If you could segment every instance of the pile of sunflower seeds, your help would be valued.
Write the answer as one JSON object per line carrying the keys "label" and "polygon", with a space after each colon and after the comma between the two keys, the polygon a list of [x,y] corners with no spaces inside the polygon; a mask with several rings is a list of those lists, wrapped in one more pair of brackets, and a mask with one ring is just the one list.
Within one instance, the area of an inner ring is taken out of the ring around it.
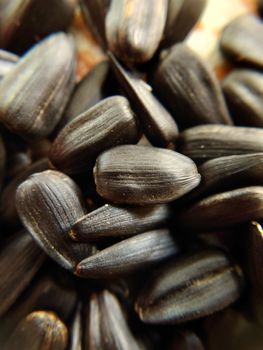
{"label": "pile of sunflower seeds", "polygon": [[[263,229],[260,223],[263,218],[263,115],[263,25],[259,16],[248,14],[237,18],[223,30],[220,40],[220,48],[233,67],[223,82],[219,82],[210,66],[185,44],[184,39],[195,25],[207,4],[206,0],[81,0],[80,4],[83,15],[108,58],[95,67],[76,85],[76,50],[73,36],[66,33],[77,5],[77,0],[0,0],[0,180],[1,184],[0,203],[1,249],[0,254],[0,348],[4,350],[158,350],[263,350]],[[258,13],[263,15],[263,1],[258,1]]]}

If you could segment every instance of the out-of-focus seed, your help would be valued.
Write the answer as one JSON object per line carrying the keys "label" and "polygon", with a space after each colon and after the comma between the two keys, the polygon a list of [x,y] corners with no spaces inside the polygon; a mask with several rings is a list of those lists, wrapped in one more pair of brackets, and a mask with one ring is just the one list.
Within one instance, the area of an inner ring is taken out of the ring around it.
{"label": "out-of-focus seed", "polygon": [[178,198],[196,187],[200,181],[200,176],[194,163],[188,158],[174,151],[152,147],[145,147],[136,145],[126,145],[113,148],[103,153],[98,157],[94,170],[94,174],[97,192],[103,197],[110,201],[117,203],[138,204],[150,204],[168,202]]}
{"label": "out-of-focus seed", "polygon": [[14,54],[4,50],[0,49],[0,79],[10,71],[11,71],[17,62],[19,58],[19,57]]}
{"label": "out-of-focus seed", "polygon": [[169,350],[205,350],[204,346],[198,336],[193,332],[189,330],[185,330],[177,333],[172,343],[172,347],[169,347]]}

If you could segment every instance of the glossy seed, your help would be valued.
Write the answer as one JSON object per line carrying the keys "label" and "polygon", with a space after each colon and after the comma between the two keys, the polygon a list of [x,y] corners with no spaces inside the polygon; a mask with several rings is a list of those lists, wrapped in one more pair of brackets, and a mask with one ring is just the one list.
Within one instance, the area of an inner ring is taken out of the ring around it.
{"label": "glossy seed", "polygon": [[85,209],[83,204],[79,187],[67,176],[59,172],[48,170],[43,172],[32,175],[18,187],[16,195],[16,204],[20,219],[38,244],[50,257],[66,269],[73,270],[76,264],[94,252],[94,247],[87,244],[83,244],[73,243],[68,236],[68,232],[74,223],[85,214]]}
{"label": "glossy seed", "polygon": [[183,41],[187,35],[195,25],[202,13],[207,3],[207,0],[168,0],[168,7],[166,24],[164,32],[164,38],[161,44],[163,48],[164,47],[168,47],[180,41]]}
{"label": "glossy seed", "polygon": [[[0,23],[0,46],[7,48],[12,52],[23,53],[35,43],[49,34],[63,30],[67,28],[71,21],[73,16],[73,12],[76,4],[76,0],[26,0],[5,0],[1,2]],[[50,15],[50,9],[52,9],[52,18]]]}
{"label": "glossy seed", "polygon": [[123,310],[118,300],[115,295],[105,289],[104,291],[97,293],[93,293],[90,298],[86,325],[85,338],[85,349],[96,350],[118,350],[122,349],[129,350],[137,350],[141,349],[130,329]]}
{"label": "glossy seed", "polygon": [[87,214],[81,218],[75,223],[70,231],[70,237],[77,241],[86,242],[100,240],[111,237],[122,237],[131,236],[154,229],[158,228],[167,224],[172,213],[168,205],[164,204],[148,206],[124,206],[122,207],[109,204],[106,204],[101,207]]}
{"label": "glossy seed", "polygon": [[263,187],[257,186],[251,186],[217,194],[204,198],[185,209],[180,213],[177,219],[177,224],[185,230],[204,231],[215,230],[223,228],[226,228],[252,220],[263,219]]}
{"label": "glossy seed", "polygon": [[170,110],[178,124],[184,128],[187,127],[200,124],[232,124],[223,96],[219,83],[213,71],[196,53],[185,44],[177,44],[172,48],[160,63],[153,77],[153,85],[155,90],[162,100],[165,106]]}
{"label": "glossy seed", "polygon": [[19,222],[19,218],[17,213],[15,199],[17,187],[23,182],[32,174],[43,171],[48,169],[48,159],[45,158],[29,165],[23,170],[18,173],[4,188],[1,195],[0,200],[0,217],[2,221],[6,224],[10,226],[16,226]]}
{"label": "glossy seed", "polygon": [[94,170],[94,175],[97,192],[103,197],[108,200],[116,203],[139,204],[150,204],[168,202],[180,197],[194,188],[200,183],[200,176],[194,163],[188,158],[174,151],[159,148],[130,145],[115,147],[103,153],[98,158]]}
{"label": "glossy seed", "polygon": [[203,125],[190,128],[182,132],[179,140],[178,151],[184,154],[188,157],[199,163],[212,159],[226,156],[247,154],[263,152],[263,130],[259,128],[230,126],[222,125]]}
{"label": "glossy seed", "polygon": [[263,66],[263,25],[260,19],[256,15],[250,14],[246,14],[236,18],[226,26],[222,33],[221,40],[221,48],[226,55],[232,59],[235,63],[242,64],[250,64],[262,68]]}
{"label": "glossy seed", "polygon": [[127,143],[135,143],[139,140],[140,134],[137,122],[130,108],[128,100],[121,96],[113,96],[102,101],[70,122],[59,134],[52,145],[49,157],[53,166],[62,171],[70,174],[84,171],[93,166],[98,155],[105,150],[114,146]]}
{"label": "glossy seed", "polygon": [[81,277],[104,278],[109,278],[133,272],[148,267],[177,254],[179,249],[174,240],[169,230],[165,229],[146,232],[124,240],[111,246],[84,260],[79,263],[76,270],[76,274]]}
{"label": "glossy seed", "polygon": [[243,277],[241,270],[237,265],[230,263],[229,259],[221,251],[213,250],[207,250],[188,255],[161,267],[155,274],[140,293],[135,306],[136,311],[143,322],[154,324],[169,324],[185,322],[209,315],[224,308],[238,299],[242,291]]}
{"label": "glossy seed", "polygon": [[126,94],[139,119],[143,126],[145,134],[153,146],[175,149],[176,142],[178,134],[178,129],[175,121],[167,110],[162,105],[152,93],[151,91],[151,87],[144,82],[127,71],[122,67],[111,53],[109,53],[110,59],[117,78],[119,82]]}
{"label": "glossy seed", "polygon": [[16,233],[8,242],[6,246],[1,247],[0,258],[0,277],[1,281],[0,288],[0,298],[1,302],[0,307],[0,315],[7,311],[25,288],[30,282],[41,266],[44,260],[44,255],[26,231],[22,231]]}
{"label": "glossy seed", "polygon": [[258,127],[263,127],[263,105],[262,101],[263,89],[263,74],[259,71],[255,71],[247,69],[236,69],[228,75],[223,82],[223,89],[232,117],[237,125],[253,126]]}
{"label": "glossy seed", "polygon": [[67,346],[68,340],[68,333],[67,328],[63,322],[58,318],[56,314],[50,311],[34,311],[21,321],[14,330],[11,337],[8,340],[3,346],[3,350],[35,350],[39,349],[52,350],[65,350]]}
{"label": "glossy seed", "polygon": [[18,134],[25,138],[32,140],[32,138],[41,138],[50,134],[60,119],[65,106],[73,88],[75,63],[75,53],[72,40],[64,33],[58,33],[47,38],[34,47],[24,56],[19,61],[9,74],[6,75],[0,82],[0,121],[9,129],[14,133]]}
{"label": "glossy seed", "polygon": [[106,33],[109,49],[121,60],[132,63],[142,63],[150,60],[157,49],[162,37],[166,19],[168,2],[167,0],[155,0],[154,7],[151,0],[132,0],[112,0],[106,18]]}
{"label": "glossy seed", "polygon": [[4,50],[0,49],[0,79],[9,72],[10,72],[17,62],[19,58],[19,57],[14,54]]}

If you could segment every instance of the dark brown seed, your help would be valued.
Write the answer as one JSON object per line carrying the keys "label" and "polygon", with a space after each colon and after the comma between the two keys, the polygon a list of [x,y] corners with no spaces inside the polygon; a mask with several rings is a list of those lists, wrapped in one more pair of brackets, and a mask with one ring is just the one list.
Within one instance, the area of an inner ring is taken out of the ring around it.
{"label": "dark brown seed", "polygon": [[1,248],[0,259],[0,278],[1,282],[0,287],[0,298],[1,302],[0,307],[0,315],[7,311],[25,288],[30,282],[44,261],[44,255],[26,231],[22,231],[14,235],[7,245]]}
{"label": "dark brown seed", "polygon": [[164,32],[164,38],[161,44],[162,47],[168,47],[180,41],[183,41],[187,35],[194,26],[198,20],[202,13],[206,5],[207,0],[168,0],[168,7],[166,24]]}
{"label": "dark brown seed", "polygon": [[262,18],[263,14],[263,0],[257,0],[257,9],[259,13],[259,14]]}
{"label": "dark brown seed", "polygon": [[185,230],[204,231],[216,230],[222,228],[226,228],[252,220],[263,219],[263,187],[255,186],[251,186],[213,195],[209,197],[202,199],[184,210],[177,216],[177,224]]}
{"label": "dark brown seed", "polygon": [[263,127],[263,105],[262,101],[263,89],[263,74],[260,72],[247,69],[238,69],[229,74],[223,82],[223,89],[229,109],[234,120],[237,125],[241,125]]}
{"label": "dark brown seed", "polygon": [[162,100],[165,106],[172,112],[175,119],[182,128],[200,124],[233,124],[226,107],[222,92],[218,81],[213,71],[198,55],[185,44],[176,44],[160,63],[154,75],[153,84],[155,90]]}
{"label": "dark brown seed", "polygon": [[125,274],[148,267],[177,254],[179,249],[174,240],[169,230],[165,229],[146,232],[124,240],[111,246],[84,260],[79,263],[76,270],[76,274],[81,277],[104,278],[109,278]]}
{"label": "dark brown seed", "polygon": [[127,143],[135,143],[139,140],[140,134],[135,117],[130,108],[128,100],[121,96],[113,96],[102,101],[70,122],[59,134],[52,145],[50,152],[50,160],[53,166],[62,171],[70,174],[84,171],[93,166],[98,155],[105,150],[114,146]]}
{"label": "dark brown seed", "polygon": [[36,350],[40,349],[51,350],[65,350],[67,346],[68,340],[68,333],[67,328],[63,322],[53,312],[47,311],[34,311],[21,321],[14,330],[11,337],[8,340],[3,346],[3,350]]}
{"label": "dark brown seed", "polygon": [[200,181],[200,176],[194,163],[188,158],[174,151],[152,147],[145,147],[136,145],[127,145],[114,148],[105,152],[98,157],[94,170],[94,175],[97,191],[100,195],[108,200],[116,203],[139,204],[151,204],[168,202],[178,198],[196,187]]}
{"label": "dark brown seed", "polygon": [[27,168],[32,165],[32,160],[28,151],[29,150],[25,150],[25,153],[24,151],[18,152],[20,151],[14,152],[7,152],[7,157],[5,167],[5,176],[8,180],[11,179],[11,182],[13,177],[16,177]]}
{"label": "dark brown seed", "polygon": [[172,214],[170,208],[165,204],[150,206],[142,206],[134,207],[130,206],[120,207],[109,204],[107,204],[87,214],[81,218],[75,223],[70,231],[70,235],[74,240],[82,242],[97,240],[102,240],[108,237],[121,237],[132,236],[149,230],[156,229],[168,223],[168,221]]}
{"label": "dark brown seed", "polygon": [[91,245],[74,243],[69,239],[68,232],[74,223],[85,214],[85,209],[82,200],[80,190],[76,184],[67,176],[59,172],[48,170],[43,172],[32,175],[18,187],[16,197],[16,204],[20,219],[38,244],[49,256],[66,269],[73,270],[77,263],[93,253],[95,248]]}
{"label": "dark brown seed", "polygon": [[155,324],[159,324],[180,323],[206,316],[222,309],[237,300],[241,293],[243,281],[243,276],[240,268],[236,265],[231,263],[228,259],[222,252],[215,250],[207,250],[183,257],[169,264],[163,266],[147,284],[138,297],[135,308],[140,317],[143,322]]}
{"label": "dark brown seed", "polygon": [[193,332],[189,330],[184,330],[177,333],[173,341],[172,346],[168,349],[171,350],[205,350],[205,349],[201,341],[197,335]]}
{"label": "dark brown seed", "polygon": [[0,79],[9,72],[10,72],[17,62],[19,58],[19,57],[7,51],[0,49]]}
{"label": "dark brown seed", "polygon": [[241,64],[241,63],[250,64],[263,68],[263,25],[260,19],[256,15],[250,14],[246,14],[236,18],[226,26],[222,33],[221,40],[221,48],[225,54],[229,57],[236,63]]}
{"label": "dark brown seed", "polygon": [[164,108],[151,91],[151,87],[141,80],[131,74],[122,67],[111,53],[109,53],[110,59],[117,78],[127,96],[130,100],[131,104],[135,111],[143,126],[145,134],[153,146],[175,149],[176,140],[178,135],[178,129],[176,123],[168,111]]}
{"label": "dark brown seed", "polygon": [[71,327],[71,334],[70,345],[69,350],[81,350],[83,349],[82,344],[83,333],[82,324],[82,320],[81,313],[82,309],[80,303],[77,307],[74,317]]}
{"label": "dark brown seed", "polygon": [[226,156],[247,154],[263,152],[263,130],[259,128],[230,126],[222,125],[203,125],[190,128],[182,132],[180,135],[178,150],[198,163],[200,163],[212,159]]}
{"label": "dark brown seed", "polygon": [[[20,0],[1,0],[0,27],[0,46],[7,48],[11,51],[21,53],[30,48],[33,44],[49,34],[63,30],[69,25],[72,19],[75,6],[77,1],[75,0],[45,0],[44,2],[41,0],[30,0],[26,1]],[[52,16],[50,16],[50,9],[52,9]]]}
{"label": "dark brown seed", "polygon": [[9,129],[13,132],[29,139],[45,137],[51,133],[60,119],[65,106],[73,88],[75,61],[75,52],[72,40],[64,33],[59,33],[51,36],[37,45],[24,56],[19,61],[9,74],[6,75],[0,82],[0,121]]}
{"label": "dark brown seed", "polygon": [[32,174],[43,171],[48,169],[48,159],[42,159],[27,166],[25,170],[20,171],[7,185],[3,190],[0,199],[0,217],[2,221],[6,224],[11,226],[15,226],[19,223],[19,219],[16,208],[15,198],[17,187],[24,181]]}
{"label": "dark brown seed", "polygon": [[126,62],[133,63],[142,63],[151,59],[157,49],[162,37],[166,19],[168,2],[167,0],[155,0],[154,7],[151,0],[135,0],[131,1],[127,0],[112,0],[106,18],[106,33],[109,49],[120,59]]}
{"label": "dark brown seed", "polygon": [[117,298],[110,292],[104,289],[104,291],[96,294],[92,294],[89,303],[89,310],[86,324],[85,339],[85,349],[94,350],[118,350],[122,349],[129,350],[137,350],[141,349],[135,338],[130,330],[123,310]]}

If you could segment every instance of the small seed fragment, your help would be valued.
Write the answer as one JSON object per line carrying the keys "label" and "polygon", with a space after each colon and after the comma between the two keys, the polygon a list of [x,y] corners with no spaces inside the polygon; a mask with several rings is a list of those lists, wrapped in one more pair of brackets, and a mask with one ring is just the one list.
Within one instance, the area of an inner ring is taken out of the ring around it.
{"label": "small seed fragment", "polygon": [[16,197],[16,204],[20,219],[35,240],[46,253],[59,264],[66,269],[73,270],[75,265],[84,258],[92,254],[95,248],[92,245],[73,243],[70,239],[67,233],[76,221],[85,214],[85,209],[82,200],[80,190],[76,184],[68,176],[56,171],[48,170],[43,172],[32,175],[18,187]]}
{"label": "small seed fragment", "polygon": [[242,291],[243,277],[241,270],[237,265],[232,264],[226,256],[221,251],[213,250],[205,250],[181,258],[160,268],[140,293],[136,303],[135,308],[140,317],[143,322],[155,324],[165,324],[185,322],[209,315],[224,308],[238,299]]}
{"label": "small seed fragment", "polygon": [[105,150],[114,146],[127,143],[135,143],[139,140],[140,134],[136,120],[130,108],[128,100],[121,96],[113,96],[102,101],[70,122],[58,135],[51,147],[49,157],[53,166],[62,171],[70,174],[84,171],[93,166],[98,155]]}
{"label": "small seed fragment", "polygon": [[102,240],[108,237],[122,237],[131,236],[164,226],[168,221],[171,216],[171,209],[165,204],[150,206],[128,206],[122,207],[109,204],[105,204],[105,205],[87,214],[81,218],[75,223],[70,231],[70,235],[74,240],[82,242],[97,240]]}
{"label": "small seed fragment", "polygon": [[112,0],[106,18],[106,33],[109,49],[122,61],[134,63],[142,63],[151,59],[157,49],[162,37],[166,19],[168,2],[167,0],[155,0],[153,7],[152,0],[132,0]]}
{"label": "small seed fragment", "polygon": [[107,278],[130,273],[143,268],[146,268],[170,257],[177,254],[179,250],[169,230],[165,229],[146,232],[124,240],[111,246],[84,260],[79,263],[76,270],[76,274],[81,277],[103,278]]}
{"label": "small seed fragment", "polygon": [[165,106],[170,110],[178,124],[184,128],[187,127],[200,124],[232,124],[232,122],[225,104],[224,98],[220,86],[214,73],[210,67],[192,50],[185,44],[177,44],[169,51],[167,55],[160,63],[153,77],[153,85],[158,95],[162,100]]}
{"label": "small seed fragment", "polygon": [[180,197],[191,190],[199,184],[200,180],[200,176],[194,163],[188,158],[174,151],[159,148],[134,145],[126,145],[113,148],[105,152],[98,157],[94,170],[94,175],[97,191],[100,195],[108,200],[116,203],[139,204],[150,204],[168,202]]}
{"label": "small seed fragment", "polygon": [[67,346],[68,338],[68,333],[67,328],[63,322],[53,312],[47,311],[34,311],[21,321],[14,330],[11,337],[8,339],[7,343],[3,345],[3,350],[32,350],[42,349],[51,350],[65,350]]}

